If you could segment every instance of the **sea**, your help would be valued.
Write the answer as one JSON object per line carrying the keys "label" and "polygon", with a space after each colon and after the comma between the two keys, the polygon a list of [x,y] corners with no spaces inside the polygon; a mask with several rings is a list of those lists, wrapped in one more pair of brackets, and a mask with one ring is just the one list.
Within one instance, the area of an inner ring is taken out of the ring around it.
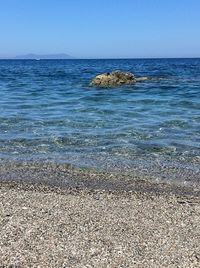
{"label": "sea", "polygon": [[[147,176],[158,181],[178,182],[195,185],[200,184],[200,59],[103,59],[99,60],[92,59],[88,60],[0,60],[0,157],[1,163],[8,161],[19,161],[65,163],[84,168],[125,173],[133,173]],[[108,88],[100,88],[89,86],[90,81],[95,75],[115,70],[119,70],[134,73],[136,77],[145,76],[153,77],[152,80],[137,83],[132,85]]]}

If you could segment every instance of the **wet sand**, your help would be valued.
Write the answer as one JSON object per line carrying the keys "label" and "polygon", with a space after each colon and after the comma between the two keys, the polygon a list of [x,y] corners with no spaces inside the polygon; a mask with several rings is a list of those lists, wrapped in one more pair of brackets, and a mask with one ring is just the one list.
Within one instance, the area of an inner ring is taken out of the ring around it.
{"label": "wet sand", "polygon": [[8,163],[0,166],[0,267],[112,267],[200,267],[200,198],[198,189],[187,187],[154,183],[138,177],[94,172],[86,170],[78,170],[66,165],[40,165]]}

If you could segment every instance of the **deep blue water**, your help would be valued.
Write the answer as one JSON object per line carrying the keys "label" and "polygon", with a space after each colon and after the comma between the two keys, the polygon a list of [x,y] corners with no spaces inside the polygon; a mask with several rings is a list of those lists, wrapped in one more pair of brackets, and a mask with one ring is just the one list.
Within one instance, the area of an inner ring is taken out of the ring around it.
{"label": "deep blue water", "polygon": [[[199,177],[200,165],[200,59],[163,59],[129,60],[124,60],[4,60],[0,60],[0,158],[13,160],[47,160],[70,163],[81,166],[109,169],[127,170],[136,169],[143,169],[153,174],[157,168],[157,174],[164,169],[163,176],[170,178],[177,174],[174,170],[178,169],[181,174],[189,170],[194,176]],[[112,70],[122,70],[131,72],[138,76],[151,76],[162,79],[144,82],[129,86],[123,86],[119,88],[105,89],[100,89],[88,86],[89,82],[95,75]]]}

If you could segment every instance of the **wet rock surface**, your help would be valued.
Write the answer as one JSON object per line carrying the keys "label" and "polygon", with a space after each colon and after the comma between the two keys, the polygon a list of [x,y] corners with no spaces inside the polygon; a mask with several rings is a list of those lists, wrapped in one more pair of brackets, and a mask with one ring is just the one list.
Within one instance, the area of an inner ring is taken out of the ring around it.
{"label": "wet rock surface", "polygon": [[124,85],[128,85],[133,84],[137,82],[141,82],[149,80],[151,80],[151,78],[149,77],[138,77],[136,78],[134,74],[128,72],[116,71],[112,71],[114,72],[109,72],[102,74],[98,75],[90,82],[90,86],[107,87],[119,86]]}
{"label": "wet rock surface", "polygon": [[126,84],[134,84],[136,81],[135,77],[133,74],[125,72],[117,71],[113,71],[115,72],[110,72],[98,75],[91,81],[90,85],[93,86],[100,86],[104,87],[109,86],[118,86]]}

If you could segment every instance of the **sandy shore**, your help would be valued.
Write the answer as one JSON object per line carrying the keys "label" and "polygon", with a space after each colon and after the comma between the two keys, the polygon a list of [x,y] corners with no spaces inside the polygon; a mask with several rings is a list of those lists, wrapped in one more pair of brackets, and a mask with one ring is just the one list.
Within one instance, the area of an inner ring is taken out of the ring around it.
{"label": "sandy shore", "polygon": [[[126,187],[131,184],[129,180],[124,189],[120,189],[120,184],[114,189],[104,189],[99,182],[95,187],[80,187],[59,187],[47,185],[28,184],[21,181],[15,182],[5,176],[6,180],[0,184],[0,267],[113,267],[200,267],[200,198],[198,194],[183,189],[182,194],[178,192],[174,193],[169,186],[154,184],[142,182],[132,184],[132,190],[128,191]],[[1,181],[6,167],[0,169]],[[68,177],[75,173],[79,175],[77,171],[69,171]],[[85,178],[82,185],[86,185],[86,181],[92,181]],[[158,189],[165,189],[156,191],[156,185]],[[37,173],[35,168],[33,174]],[[19,166],[19,170],[23,169]]]}

